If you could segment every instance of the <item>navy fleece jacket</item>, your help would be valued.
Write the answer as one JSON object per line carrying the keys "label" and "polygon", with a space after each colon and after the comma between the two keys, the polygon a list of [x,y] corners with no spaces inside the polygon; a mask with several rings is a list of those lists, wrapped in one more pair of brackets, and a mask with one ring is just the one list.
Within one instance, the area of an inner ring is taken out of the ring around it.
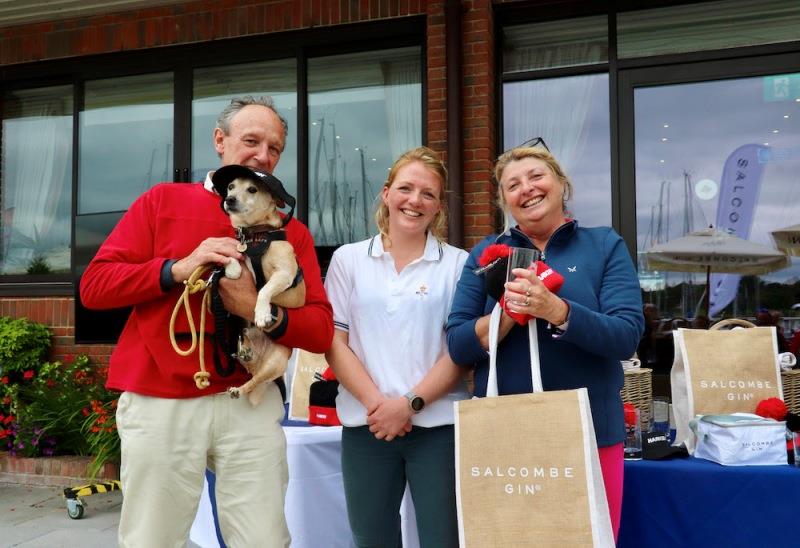
{"label": "navy fleece jacket", "polygon": [[[624,242],[610,227],[580,228],[575,221],[570,221],[558,228],[543,251],[543,260],[565,278],[564,285],[558,293],[570,306],[567,329],[561,334],[550,328],[545,320],[537,320],[542,379],[545,391],[587,387],[598,446],[603,447],[622,442],[624,438],[624,424],[620,391],[623,385],[623,373],[620,360],[630,358],[635,352],[644,328],[641,294],[636,272]],[[502,234],[487,237],[472,250],[462,272],[446,328],[449,353],[458,365],[475,367],[475,395],[485,397],[488,372],[488,353],[481,346],[475,331],[475,323],[481,317],[490,313],[497,301],[487,295],[483,278],[474,272],[483,249],[494,242],[516,247],[535,247],[529,238],[514,227]],[[532,392],[529,357],[528,327],[515,325],[498,346],[498,389],[500,395]]]}

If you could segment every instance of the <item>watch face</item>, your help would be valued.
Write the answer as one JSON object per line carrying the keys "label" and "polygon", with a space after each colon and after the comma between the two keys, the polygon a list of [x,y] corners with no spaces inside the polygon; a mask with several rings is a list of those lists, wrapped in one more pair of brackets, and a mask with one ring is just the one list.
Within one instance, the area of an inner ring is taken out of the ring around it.
{"label": "watch face", "polygon": [[413,411],[418,412],[422,410],[425,404],[424,405],[424,401],[420,396],[416,396],[410,400],[411,407]]}

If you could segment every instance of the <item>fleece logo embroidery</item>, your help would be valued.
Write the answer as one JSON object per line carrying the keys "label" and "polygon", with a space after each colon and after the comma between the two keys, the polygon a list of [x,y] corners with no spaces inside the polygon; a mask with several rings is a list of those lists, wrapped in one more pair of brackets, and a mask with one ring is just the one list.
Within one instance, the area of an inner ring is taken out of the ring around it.
{"label": "fleece logo embroidery", "polygon": [[577,269],[577,266],[573,266],[571,267],[567,267],[569,273],[575,273]]}

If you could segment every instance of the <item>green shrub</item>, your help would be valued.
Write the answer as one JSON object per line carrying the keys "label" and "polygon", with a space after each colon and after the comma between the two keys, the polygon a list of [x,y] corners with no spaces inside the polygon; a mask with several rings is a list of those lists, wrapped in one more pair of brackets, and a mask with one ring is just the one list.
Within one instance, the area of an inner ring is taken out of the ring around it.
{"label": "green shrub", "polygon": [[14,319],[7,317],[0,317],[0,376],[6,376],[13,381],[17,381],[22,373],[27,370],[37,370],[40,364],[44,362],[51,345],[51,333],[47,327],[24,318]]}

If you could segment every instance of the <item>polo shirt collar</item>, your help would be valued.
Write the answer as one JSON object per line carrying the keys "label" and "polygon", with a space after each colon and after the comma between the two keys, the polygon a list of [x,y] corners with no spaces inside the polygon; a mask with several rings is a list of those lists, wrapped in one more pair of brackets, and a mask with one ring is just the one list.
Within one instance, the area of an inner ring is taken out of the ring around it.
{"label": "polo shirt collar", "polygon": [[[421,259],[432,262],[441,260],[443,256],[443,248],[442,243],[438,240],[428,230],[427,234],[425,248]],[[381,257],[385,252],[380,233],[372,238],[368,248],[368,254],[372,257]]]}
{"label": "polo shirt collar", "polygon": [[215,171],[209,171],[204,182],[204,188],[209,191],[213,193],[216,193],[213,186],[212,177]]}

